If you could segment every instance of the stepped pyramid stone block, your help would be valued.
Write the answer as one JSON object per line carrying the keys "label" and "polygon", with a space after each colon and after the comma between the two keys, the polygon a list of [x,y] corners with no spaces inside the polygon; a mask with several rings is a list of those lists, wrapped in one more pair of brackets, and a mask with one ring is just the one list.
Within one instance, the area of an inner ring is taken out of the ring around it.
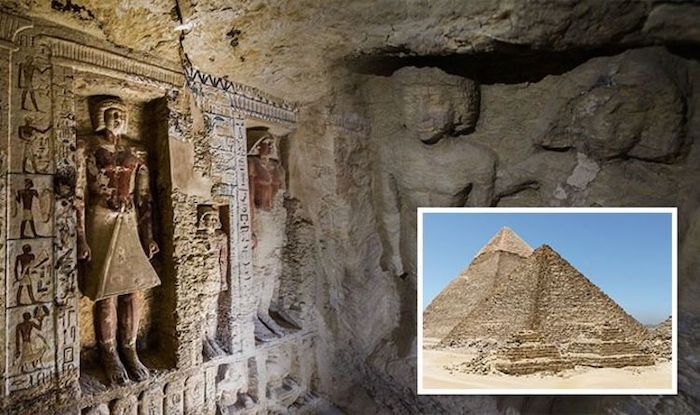
{"label": "stepped pyramid stone block", "polygon": [[515,333],[507,345],[497,352],[494,364],[495,369],[507,374],[518,375],[522,375],[540,372],[557,372],[568,369],[572,369],[574,366],[572,362],[562,357],[560,351],[556,345],[544,343],[542,337],[538,332],[530,330],[524,330]]}
{"label": "stepped pyramid stone block", "polygon": [[642,349],[647,352],[655,355],[659,360],[670,360],[672,357],[672,317],[669,318],[651,329],[649,338],[642,343]]}
{"label": "stepped pyramid stone block", "polygon": [[522,330],[536,330],[550,343],[563,344],[586,333],[585,325],[590,323],[601,326],[606,322],[620,329],[627,340],[639,342],[648,336],[647,330],[597,287],[547,245],[543,245],[536,250],[525,261],[506,277],[498,280],[489,294],[482,299],[438,344],[443,347],[454,346],[481,339],[507,340],[512,334]]}
{"label": "stepped pyramid stone block", "polygon": [[606,323],[600,327],[596,336],[592,338],[583,338],[570,343],[567,349],[567,358],[577,365],[601,367],[649,366],[654,364],[654,356],[650,354],[642,352],[638,345],[625,339],[623,331]]}
{"label": "stepped pyramid stone block", "polygon": [[441,338],[448,334],[478,303],[490,293],[497,281],[505,277],[532,253],[532,249],[509,228],[504,227],[478,252],[468,267],[449,283],[430,304],[425,310],[423,325],[425,338]]}

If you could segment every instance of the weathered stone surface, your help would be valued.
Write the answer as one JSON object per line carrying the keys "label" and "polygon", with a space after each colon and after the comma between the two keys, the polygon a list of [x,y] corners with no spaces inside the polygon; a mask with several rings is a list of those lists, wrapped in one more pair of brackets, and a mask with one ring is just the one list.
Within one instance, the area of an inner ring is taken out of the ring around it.
{"label": "weathered stone surface", "polygon": [[463,318],[467,316],[478,303],[489,294],[494,286],[503,278],[507,277],[510,272],[523,262],[524,258],[532,254],[532,249],[509,228],[504,228],[495,235],[477,254],[467,268],[448,284],[427,307],[423,314],[423,334],[425,338],[436,338],[440,339],[449,333]]}
{"label": "weathered stone surface", "polygon": [[646,339],[648,334],[645,328],[548,246],[544,245],[535,250],[532,255],[506,277],[496,282],[490,293],[441,340],[440,344],[444,346],[456,345],[480,339],[506,340],[514,333],[520,330],[538,330],[547,341],[562,344],[586,331],[586,326],[592,323],[604,324],[609,322],[623,331],[625,338],[640,341]]}

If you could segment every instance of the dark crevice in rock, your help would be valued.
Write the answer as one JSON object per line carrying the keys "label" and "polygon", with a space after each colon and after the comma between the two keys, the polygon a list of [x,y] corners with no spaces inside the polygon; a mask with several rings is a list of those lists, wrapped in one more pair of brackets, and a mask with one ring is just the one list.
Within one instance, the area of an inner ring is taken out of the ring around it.
{"label": "dark crevice in rock", "polygon": [[527,48],[504,44],[498,51],[471,55],[395,56],[390,53],[371,56],[367,55],[348,59],[346,63],[351,70],[363,74],[389,76],[395,71],[405,66],[428,67],[437,67],[448,73],[479,80],[483,84],[494,84],[498,83],[513,84],[539,81],[549,75],[558,75],[568,72],[592,58],[604,56],[614,56],[630,48],[617,46],[588,50],[575,50],[560,52],[534,50]]}
{"label": "dark crevice in rock", "polygon": [[64,3],[59,0],[52,0],[51,4],[51,8],[57,11],[62,12],[69,12],[77,18],[81,20],[94,20],[95,16],[92,11],[81,5],[74,3],[70,0],[66,0]]}

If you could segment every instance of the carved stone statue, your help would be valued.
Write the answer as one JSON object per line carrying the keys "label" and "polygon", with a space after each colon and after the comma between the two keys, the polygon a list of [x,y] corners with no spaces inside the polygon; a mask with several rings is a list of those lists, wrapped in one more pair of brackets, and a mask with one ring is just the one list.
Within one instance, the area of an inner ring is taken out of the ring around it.
{"label": "carved stone statue", "polygon": [[[86,262],[82,283],[84,294],[96,302],[96,330],[102,364],[111,383],[123,384],[128,382],[130,374],[137,382],[146,379],[150,373],[139,359],[136,348],[136,341],[140,317],[140,306],[136,292],[159,285],[160,281],[149,260],[159,251],[152,232],[152,201],[149,186],[149,174],[145,154],[140,145],[125,135],[128,120],[125,105],[117,98],[105,98],[96,104],[93,113],[95,134],[79,142],[78,165],[78,183],[76,193],[76,202],[78,213],[78,258]],[[121,349],[121,359],[116,345]]]}
{"label": "carved stone statue", "polygon": [[248,160],[251,209],[253,222],[254,254],[253,269],[259,284],[258,289],[258,305],[257,318],[255,322],[255,335],[258,340],[267,341],[285,334],[284,329],[271,317],[269,312],[273,296],[281,274],[281,250],[285,240],[284,234],[286,215],[284,210],[281,190],[285,190],[285,171],[278,159],[274,137],[269,134],[265,134],[255,143],[249,152]]}
{"label": "carved stone statue", "polygon": [[203,290],[204,296],[204,308],[206,321],[203,331],[202,341],[203,345],[203,355],[207,360],[225,354],[216,339],[218,320],[218,299],[220,293],[228,290],[228,266],[229,256],[228,237],[223,230],[218,209],[210,206],[200,215],[198,226],[198,232],[205,240],[208,255],[206,267],[209,271],[208,277],[204,284]]}
{"label": "carved stone statue", "polygon": [[276,151],[274,138],[271,135],[267,134],[256,142],[249,153],[248,161],[249,173],[249,182],[251,199],[254,203],[255,208],[266,211],[271,211],[273,208],[273,204],[278,191],[285,189],[285,172],[276,155]]}
{"label": "carved stone statue", "polygon": [[222,366],[223,377],[217,384],[217,404],[221,413],[225,414],[241,412],[245,409],[252,408],[255,404],[254,399],[250,396],[248,388],[248,371],[245,362],[237,362]]}
{"label": "carved stone statue", "polygon": [[[383,262],[387,270],[400,277],[415,277],[416,227],[416,208],[423,206],[491,206],[495,176],[496,156],[491,150],[473,141],[467,134],[475,130],[479,114],[480,97],[478,84],[470,79],[448,74],[436,68],[420,68],[408,67],[395,72],[386,91],[376,100],[390,100],[377,107],[374,116],[373,138],[379,150],[374,190],[380,213],[381,234],[385,248]],[[393,113],[386,111],[387,106],[395,109]]]}

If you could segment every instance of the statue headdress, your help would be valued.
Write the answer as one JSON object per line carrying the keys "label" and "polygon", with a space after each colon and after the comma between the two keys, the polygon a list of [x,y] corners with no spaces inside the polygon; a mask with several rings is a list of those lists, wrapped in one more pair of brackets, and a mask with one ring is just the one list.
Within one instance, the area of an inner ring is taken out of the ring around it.
{"label": "statue headdress", "polygon": [[120,98],[116,97],[105,97],[97,102],[93,107],[92,116],[93,125],[96,131],[100,131],[106,128],[104,117],[105,112],[110,109],[117,109],[125,113],[127,109],[125,105]]}
{"label": "statue headdress", "polygon": [[269,133],[265,133],[255,142],[248,152],[248,156],[255,156],[259,155],[259,146],[264,140],[268,139],[272,142],[271,149],[271,153],[270,158],[272,159],[279,160],[278,149],[277,149],[275,137]]}

